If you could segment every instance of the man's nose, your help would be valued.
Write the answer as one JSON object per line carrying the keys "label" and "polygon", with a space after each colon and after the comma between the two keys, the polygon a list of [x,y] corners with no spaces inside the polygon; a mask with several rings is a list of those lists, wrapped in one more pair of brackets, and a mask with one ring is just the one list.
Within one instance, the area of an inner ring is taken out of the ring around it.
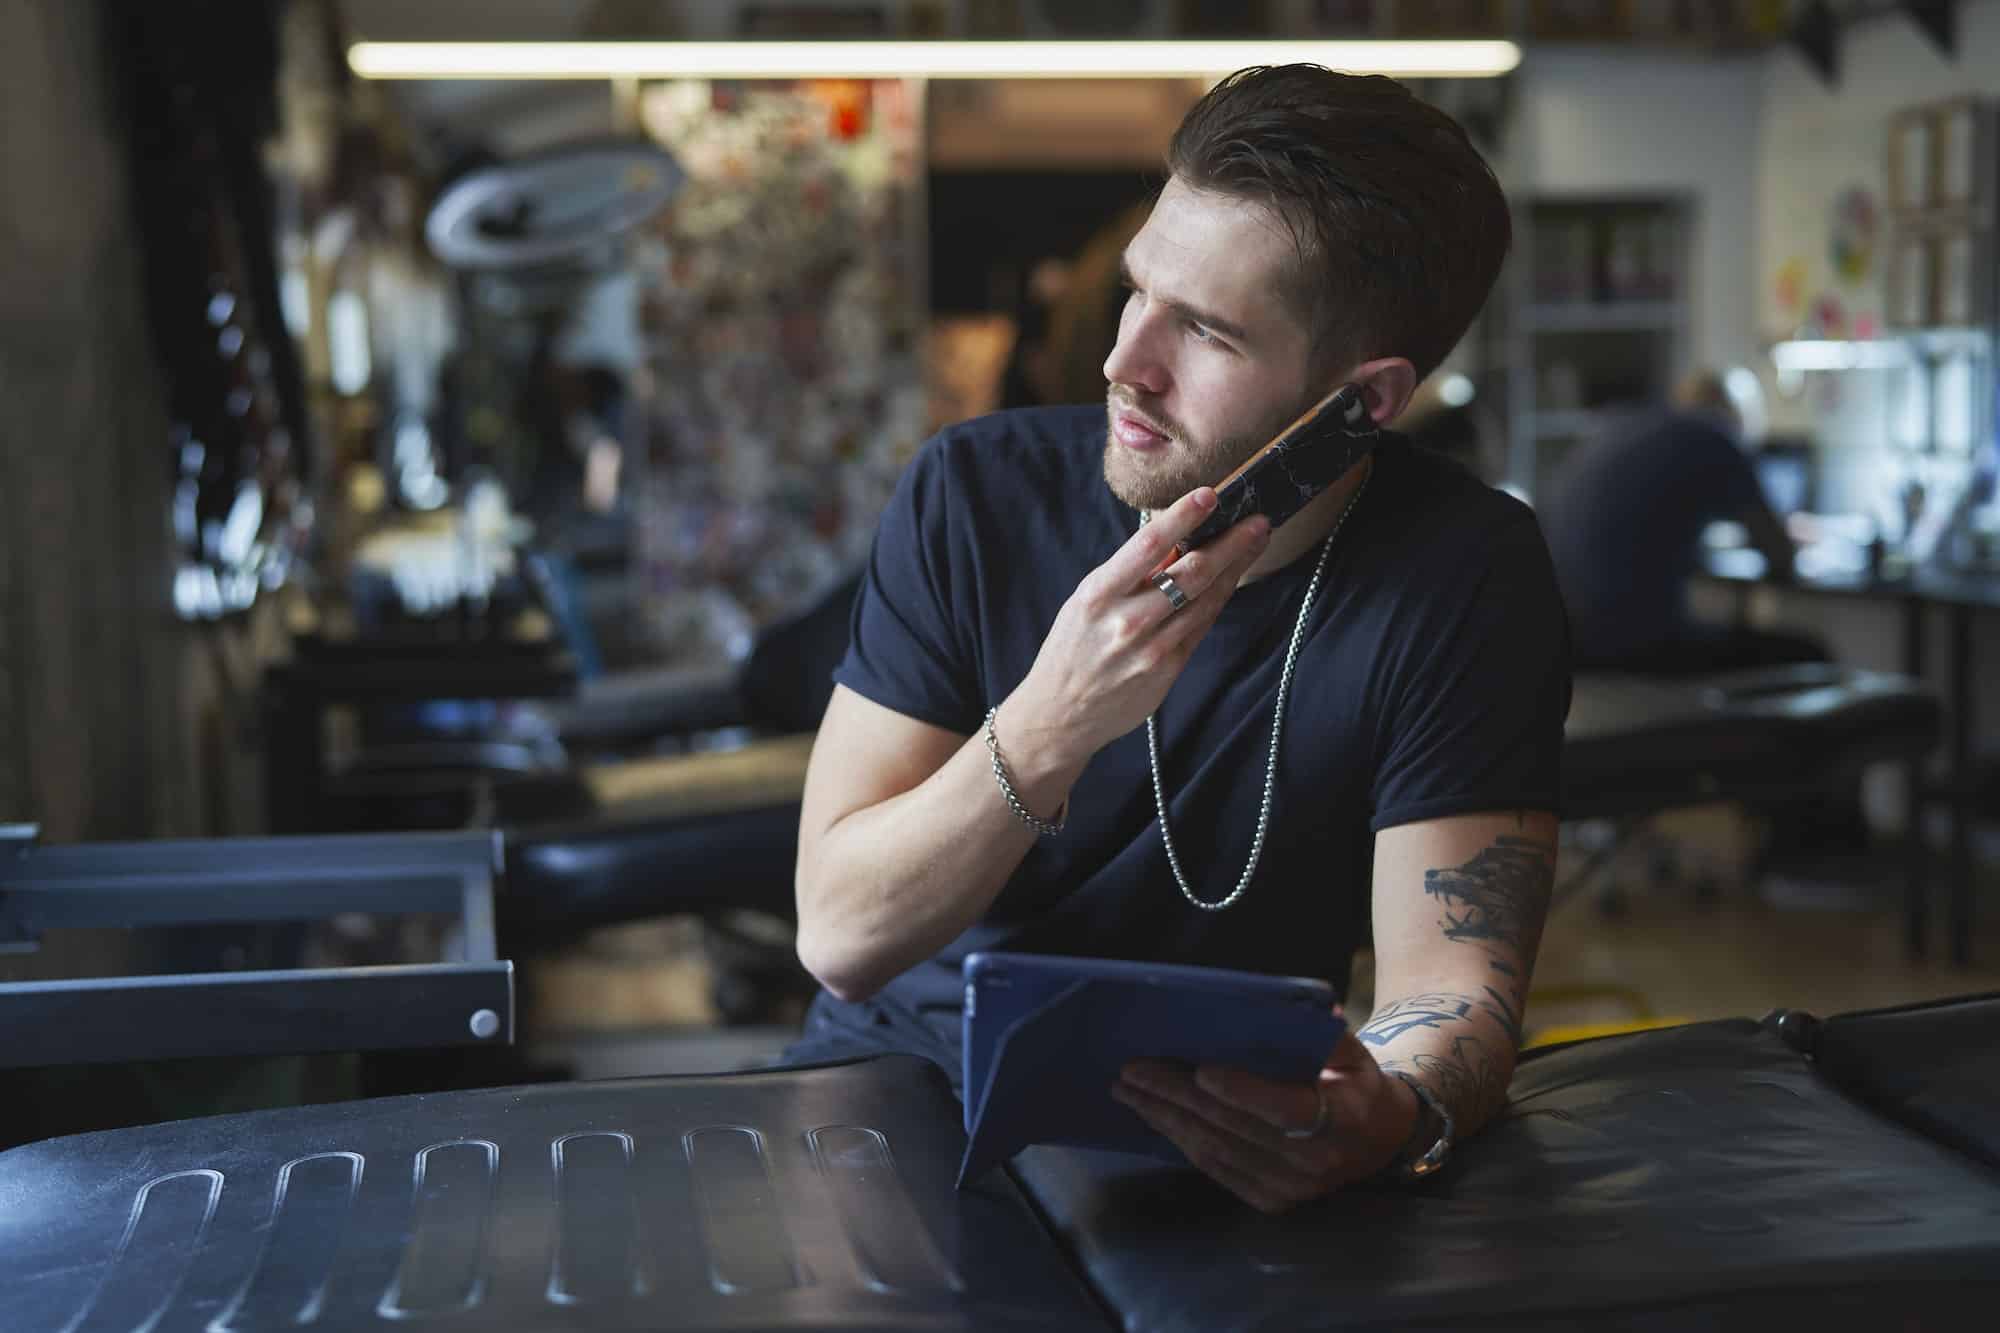
{"label": "man's nose", "polygon": [[1103,373],[1109,383],[1132,385],[1152,395],[1165,394],[1170,378],[1163,359],[1156,352],[1152,323],[1142,315],[1131,315],[1121,322],[1117,340],[1103,365]]}

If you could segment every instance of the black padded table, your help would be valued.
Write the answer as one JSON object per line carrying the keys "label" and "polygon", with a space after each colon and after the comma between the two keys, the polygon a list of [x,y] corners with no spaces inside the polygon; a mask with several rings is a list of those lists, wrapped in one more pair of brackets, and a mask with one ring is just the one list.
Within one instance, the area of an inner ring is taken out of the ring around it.
{"label": "black padded table", "polygon": [[[1963,1328],[1965,1312],[2000,1296],[2000,1174],[1845,1097],[1771,1026],[1740,1019],[1581,1043],[1525,1057],[1512,1084],[1510,1108],[1432,1188],[1364,1190],[1278,1219],[1263,1218],[1177,1171],[1117,1154],[1031,1149],[1018,1162],[1020,1175],[1130,1333],[1227,1329],[1702,1328]],[[2000,1004],[1960,1018],[1985,1023],[1988,1052],[2000,1041]],[[2000,1115],[2000,1088],[1987,1088],[1983,1112]],[[1934,1025],[1957,1025],[1944,1011],[1932,1011]]]}
{"label": "black padded table", "polygon": [[1714,552],[1701,577],[1717,580],[1735,590],[1737,624],[1748,623],[1750,589],[1761,582],[1783,593],[1886,602],[1900,608],[1901,634],[1900,670],[1912,678],[1927,678],[1928,626],[1932,609],[1942,610],[1949,624],[1944,675],[1950,705],[1946,775],[1941,785],[1916,781],[1913,804],[1923,806],[1942,801],[1950,816],[1949,937],[1953,962],[1970,962],[1973,934],[1975,877],[1972,838],[1975,772],[1979,735],[1975,704],[1978,679],[1974,618],[2000,610],[2000,569],[1957,570],[1923,566],[1897,575],[1874,573],[1774,578],[1757,562],[1741,564],[1738,552]]}
{"label": "black padded table", "polygon": [[1565,818],[1585,818],[1651,812],[1694,802],[1791,794],[1823,783],[1831,776],[1877,761],[1914,762],[1930,751],[1943,731],[1942,705],[1926,687],[1908,677],[1819,663],[1683,678],[1590,673],[1576,677],[1564,741]]}
{"label": "black padded table", "polygon": [[[574,800],[547,817],[538,806],[547,794],[526,789],[497,793],[508,824],[509,872],[500,911],[530,942],[633,917],[734,905],[790,914],[800,798],[810,751],[809,734],[761,740],[743,750],[592,766]],[[1587,675],[1578,677],[1563,740],[1565,818],[1635,818],[1691,803],[1790,795],[1877,760],[1913,763],[1934,746],[1943,726],[1940,703],[1921,683],[1899,676],[1823,663],[1672,680],[1635,676]],[[1919,881],[1911,896],[1912,931],[1920,931],[1923,901]]]}
{"label": "black padded table", "polygon": [[[1720,800],[1754,803],[1827,790],[1829,783],[1880,761],[1901,765],[1912,788],[1919,786],[1921,765],[1943,732],[1943,709],[1933,691],[1907,677],[1820,662],[1694,677],[1665,678],[1620,674],[1587,674],[1576,677],[1563,745],[1563,814],[1566,819],[1609,819],[1629,822],[1673,808]],[[1926,953],[1929,933],[1929,873],[1924,839],[1906,839],[1905,939],[1911,957]]]}
{"label": "black padded table", "polygon": [[960,1112],[937,1069],[905,1056],[800,1070],[466,1092],[233,1116],[54,1139],[0,1154],[0,1307],[8,1333],[222,1333],[237,1329],[539,1331],[733,1329],[1575,1329],[1980,1328],[2000,1291],[2000,1171],[1927,1131],[1953,1123],[1991,1135],[2000,1089],[1984,1077],[2000,1052],[2000,997],[1870,1015],[1708,1023],[1534,1051],[1521,1061],[1509,1112],[1423,1189],[1364,1188],[1277,1219],[1254,1214],[1190,1171],[1111,1154],[1036,1148],[1003,1172],[955,1194]]}
{"label": "black padded table", "polygon": [[888,1328],[914,1330],[1103,1330],[1107,1322],[1004,1172],[963,1195],[952,1190],[962,1144],[957,1103],[936,1067],[910,1056],[797,1071],[474,1091],[235,1115],[63,1138],[0,1153],[0,1325],[10,1333],[221,1333],[225,1330],[471,1329],[571,1333],[579,1330]]}

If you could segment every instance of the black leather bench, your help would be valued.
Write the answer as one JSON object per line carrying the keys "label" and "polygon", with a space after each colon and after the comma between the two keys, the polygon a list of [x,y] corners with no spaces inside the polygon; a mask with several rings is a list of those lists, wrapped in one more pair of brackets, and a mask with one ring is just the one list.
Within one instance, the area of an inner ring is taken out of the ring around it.
{"label": "black leather bench", "polygon": [[[563,819],[535,819],[533,803],[508,806],[508,870],[499,904],[503,949],[518,953],[553,944],[590,927],[672,912],[714,913],[737,907],[790,916],[798,821],[810,736],[802,733],[765,739],[741,751],[677,756],[588,767],[582,771],[581,796],[562,807]],[[1822,786],[1829,778],[1884,759],[1916,765],[1935,745],[1943,722],[1939,700],[1918,682],[1888,674],[1817,664],[1673,681],[1627,676],[1582,676],[1577,680],[1564,742],[1565,818],[1630,820],[1686,805],[1717,800],[1760,800]],[[1926,916],[1926,883],[1920,859],[1913,859],[1907,898],[1912,951],[1919,952]]]}
{"label": "black leather bench", "polygon": [[[1922,765],[1943,734],[1943,708],[1933,691],[1910,677],[1812,662],[1687,679],[1587,673],[1576,678],[1565,733],[1563,758],[1564,818],[1613,820],[1631,831],[1643,818],[1676,808],[1716,801],[1756,804],[1831,790],[1831,784],[1854,779],[1869,764],[1888,762],[1903,767],[1910,791],[1922,790]],[[1922,836],[1906,839],[1905,939],[1911,957],[1923,956],[1928,944],[1928,858]],[[1581,866],[1565,866],[1565,884],[1574,887],[1617,848],[1614,843]]]}
{"label": "black leather bench", "polygon": [[[1935,747],[1942,728],[1942,705],[1922,684],[1904,677],[1821,663],[1677,680],[1588,674],[1577,679],[1564,740],[1564,816],[1573,819],[1629,817],[1714,800],[1759,800],[1825,785],[1829,778],[1880,761],[1915,763]],[[584,771],[585,800],[564,808],[566,819],[536,822],[525,805],[508,837],[510,873],[504,911],[546,930],[559,929],[572,908],[585,924],[673,909],[680,893],[702,908],[738,895],[789,911],[799,797],[810,743],[804,734],[761,742],[746,752],[720,752],[599,766]],[[704,843],[704,826],[713,826],[713,844]]]}
{"label": "black leather bench", "polygon": [[1942,733],[1942,704],[1924,685],[1907,677],[1815,662],[1686,679],[1587,674],[1576,677],[1564,741],[1564,817],[1578,819],[1652,813],[1672,807],[1721,799],[1759,800],[1823,786],[1830,778],[1879,761],[1915,762],[1934,749]]}
{"label": "black leather bench", "polygon": [[2000,1102],[2000,996],[1818,1022],[1799,1014],[1702,1024],[1533,1051],[1521,1061],[1509,1111],[1438,1180],[1419,1189],[1366,1188],[1275,1220],[1249,1212],[1190,1171],[1110,1154],[1038,1148],[958,1194],[959,1109],[938,1070],[912,1057],[737,1075],[476,1091],[237,1115],[57,1139],[0,1153],[0,1285],[9,1333],[192,1333],[304,1327],[331,1333],[399,1327],[463,1330],[910,1329],[1700,1328],[1981,1326],[2000,1285],[2000,1185],[1992,1127]]}

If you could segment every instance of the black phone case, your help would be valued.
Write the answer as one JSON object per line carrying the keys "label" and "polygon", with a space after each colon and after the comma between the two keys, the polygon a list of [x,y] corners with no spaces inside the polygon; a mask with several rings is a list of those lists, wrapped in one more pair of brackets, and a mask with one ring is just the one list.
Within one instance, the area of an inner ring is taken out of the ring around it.
{"label": "black phone case", "polygon": [[1301,416],[1217,487],[1218,506],[1211,516],[1178,544],[1183,553],[1201,546],[1244,519],[1261,512],[1277,528],[1343,475],[1378,444],[1380,432],[1367,409],[1360,385],[1348,384],[1333,392]]}

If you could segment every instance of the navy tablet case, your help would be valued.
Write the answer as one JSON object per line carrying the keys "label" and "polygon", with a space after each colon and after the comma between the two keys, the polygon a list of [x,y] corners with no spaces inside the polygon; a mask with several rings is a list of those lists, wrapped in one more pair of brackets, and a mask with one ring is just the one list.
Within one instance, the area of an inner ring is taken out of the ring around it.
{"label": "navy tablet case", "polygon": [[972,954],[964,960],[964,1107],[968,1143],[958,1182],[962,1186],[1031,1143],[1116,1149],[1180,1163],[1181,1152],[1110,1095],[1122,1065],[1140,1059],[1229,1066],[1285,1082],[1310,1083],[1344,1032],[1332,988],[1323,981],[1192,966],[993,952]]}

